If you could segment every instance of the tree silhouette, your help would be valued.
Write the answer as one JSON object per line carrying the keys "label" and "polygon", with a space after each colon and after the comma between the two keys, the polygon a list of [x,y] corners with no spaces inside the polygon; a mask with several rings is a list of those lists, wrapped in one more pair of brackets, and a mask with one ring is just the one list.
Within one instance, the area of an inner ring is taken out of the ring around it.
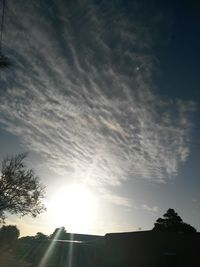
{"label": "tree silhouette", "polygon": [[5,212],[9,212],[9,213],[23,216],[29,214],[35,217],[39,214],[45,210],[45,208],[42,202],[42,198],[44,197],[44,187],[40,183],[38,178],[32,169],[27,169],[25,163],[24,165],[24,160],[27,154],[23,153],[12,157],[8,157],[3,160],[1,166],[0,189],[0,222],[4,222],[5,218]]}
{"label": "tree silhouette", "polygon": [[191,225],[184,222],[183,221],[179,215],[175,212],[175,210],[170,208],[167,211],[163,216],[165,218],[159,218],[157,219],[155,224],[154,225],[153,231],[162,232],[173,232],[190,233],[195,233],[196,231],[196,229],[192,226]]}
{"label": "tree silhouette", "polygon": [[4,246],[8,247],[12,247],[17,240],[19,236],[20,233],[17,227],[13,225],[10,225],[6,226],[2,226],[2,228],[0,230],[0,245],[1,247]]}
{"label": "tree silhouette", "polygon": [[48,240],[48,236],[44,234],[41,232],[37,232],[37,233],[34,238],[36,239],[34,240],[43,241]]}
{"label": "tree silhouette", "polygon": [[58,227],[60,228],[56,228],[52,234],[50,235],[50,239],[66,239],[66,236],[67,232],[65,228],[66,227]]}

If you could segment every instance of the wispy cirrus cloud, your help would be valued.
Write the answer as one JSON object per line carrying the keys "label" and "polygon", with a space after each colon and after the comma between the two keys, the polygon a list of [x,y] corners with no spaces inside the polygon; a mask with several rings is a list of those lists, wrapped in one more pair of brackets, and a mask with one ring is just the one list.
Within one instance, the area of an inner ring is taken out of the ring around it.
{"label": "wispy cirrus cloud", "polygon": [[118,206],[129,208],[133,207],[133,200],[127,197],[123,196],[121,196],[115,193],[115,194],[107,189],[103,188],[102,190],[101,188],[101,198],[105,200],[106,200],[106,201]]}
{"label": "wispy cirrus cloud", "polygon": [[143,209],[151,213],[152,214],[153,214],[157,213],[159,209],[158,206],[154,206],[152,207],[146,204],[142,204],[142,209]]}
{"label": "wispy cirrus cloud", "polygon": [[[151,32],[153,26],[157,20],[147,18],[148,22],[144,24],[138,15],[138,7],[143,17],[142,8],[136,3],[126,7],[127,17],[122,14],[126,11],[108,3],[97,5],[90,1],[72,3],[64,1],[45,1],[24,5],[23,1],[19,2],[10,1],[8,13],[7,50],[17,65],[1,74],[0,120],[8,131],[20,137],[28,149],[35,151],[43,156],[47,161],[49,166],[57,172],[67,173],[69,177],[86,180],[89,184],[102,186],[118,186],[129,179],[140,178],[163,182],[177,174],[180,166],[186,161],[189,154],[190,132],[191,128],[190,115],[194,110],[194,103],[180,100],[166,100],[155,93],[151,75],[156,65],[156,59],[152,51],[154,36]],[[115,202],[120,202],[127,206],[129,201],[115,198]]]}

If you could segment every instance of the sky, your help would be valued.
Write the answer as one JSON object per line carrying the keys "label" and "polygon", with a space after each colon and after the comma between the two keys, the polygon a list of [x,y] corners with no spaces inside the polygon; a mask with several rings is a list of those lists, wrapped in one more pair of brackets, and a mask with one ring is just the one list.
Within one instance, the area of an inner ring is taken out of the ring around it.
{"label": "sky", "polygon": [[45,204],[48,210],[36,218],[8,215],[7,224],[17,224],[22,235],[33,235],[38,232],[49,234],[57,227],[64,226],[67,231],[100,234],[111,232],[135,231],[152,229],[154,222],[169,208],[174,208],[186,223],[191,223],[199,232],[200,228],[199,132],[200,128],[199,118],[200,86],[200,26],[199,13],[200,5],[195,1],[130,1],[115,0],[111,1],[80,0],[72,1],[57,0],[17,1],[11,0],[6,3],[5,27],[3,35],[3,53],[12,61],[12,67],[0,70],[0,159],[28,150],[27,167],[32,168],[46,187]]}

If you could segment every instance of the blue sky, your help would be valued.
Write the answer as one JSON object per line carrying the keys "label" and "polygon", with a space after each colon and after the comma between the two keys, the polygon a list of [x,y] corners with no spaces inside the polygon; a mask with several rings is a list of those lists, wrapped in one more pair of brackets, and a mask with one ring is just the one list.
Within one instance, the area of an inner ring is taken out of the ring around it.
{"label": "blue sky", "polygon": [[[61,1],[11,1],[7,4],[6,15],[6,26],[4,36],[4,52],[14,63],[12,68],[0,71],[0,130],[1,158],[7,155],[29,150],[27,164],[34,169],[46,186],[46,201],[48,211],[36,219],[25,217],[20,219],[13,216],[8,216],[8,222],[18,224],[22,234],[33,234],[39,231],[50,233],[60,222],[67,230],[82,231],[80,227],[73,228],[73,223],[66,217],[62,217],[55,223],[50,214],[52,197],[63,187],[69,187],[74,183],[84,185],[94,197],[97,203],[94,220],[87,232],[103,234],[112,231],[128,231],[141,229],[151,229],[157,217],[161,216],[168,208],[175,208],[182,218],[200,230],[199,167],[199,102],[200,98],[199,87],[199,67],[200,23],[198,17],[199,5],[189,1],[170,1],[166,4],[161,4],[156,1],[111,1]],[[63,198],[63,202],[71,201]]]}

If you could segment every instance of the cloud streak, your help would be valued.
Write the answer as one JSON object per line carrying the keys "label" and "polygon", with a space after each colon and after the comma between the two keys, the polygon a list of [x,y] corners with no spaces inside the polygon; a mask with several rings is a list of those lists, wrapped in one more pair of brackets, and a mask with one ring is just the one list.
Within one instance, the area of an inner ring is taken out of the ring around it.
{"label": "cloud streak", "polygon": [[[194,110],[194,104],[190,102],[184,102],[180,100],[166,100],[155,94],[152,75],[157,63],[152,50],[154,36],[151,31],[155,22],[153,18],[146,20],[148,27],[143,25],[141,18],[135,15],[140,7],[135,3],[121,9],[103,1],[99,6],[90,1],[73,3],[64,1],[45,1],[24,5],[23,1],[17,2],[9,1],[6,41],[6,50],[15,62],[15,66],[1,74],[0,113],[0,122],[4,124],[7,130],[20,137],[28,149],[35,151],[41,155],[48,161],[48,165],[58,173],[68,174],[68,177],[84,180],[91,185],[110,186],[119,186],[127,180],[137,178],[147,179],[151,181],[164,182],[171,177],[177,175],[179,168],[187,159],[189,152],[190,132],[191,128],[190,115]],[[146,13],[141,9],[141,17]],[[122,15],[130,10],[127,16]],[[118,203],[122,200],[114,198]],[[128,206],[125,199],[123,205]]]}
{"label": "cloud streak", "polygon": [[149,212],[154,215],[154,214],[158,212],[159,209],[158,206],[156,206],[150,207],[150,206],[146,204],[142,204],[142,209],[143,209]]}

